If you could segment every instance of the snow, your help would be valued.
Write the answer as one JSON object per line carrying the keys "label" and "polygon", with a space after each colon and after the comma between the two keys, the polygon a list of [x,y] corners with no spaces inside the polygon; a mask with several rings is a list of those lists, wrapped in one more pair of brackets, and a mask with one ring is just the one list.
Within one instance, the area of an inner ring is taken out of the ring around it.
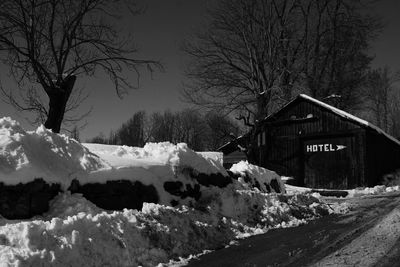
{"label": "snow", "polygon": [[304,94],[300,94],[299,96],[312,102],[313,102],[318,105],[328,109],[332,111],[334,113],[344,118],[355,121],[360,124],[369,127],[373,129],[377,132],[385,136],[397,144],[400,145],[400,141],[388,134],[380,128],[367,121],[364,120],[351,114],[339,109],[320,101],[316,99]]}
{"label": "snow", "polygon": [[[61,193],[51,202],[49,213],[26,220],[7,220],[0,217],[0,262],[7,266],[105,266],[155,266],[160,263],[166,264],[196,255],[207,250],[212,250],[231,244],[232,240],[266,232],[272,228],[281,228],[297,226],[334,211],[312,195],[303,193],[290,195],[270,193],[266,185],[275,180],[283,191],[284,186],[279,176],[274,172],[243,162],[232,167],[231,172],[251,178],[248,182],[242,177],[223,188],[215,186],[201,187],[201,197],[196,201],[181,201],[177,207],[167,206],[174,197],[163,189],[164,181],[181,181],[185,184],[194,184],[194,180],[183,171],[189,168],[196,173],[228,175],[216,155],[197,153],[188,148],[186,144],[148,143],[143,148],[94,144],[82,144],[64,135],[55,134],[41,126],[36,131],[25,131],[16,121],[4,117],[0,122],[0,181],[6,184],[26,183],[40,177],[50,183],[60,183],[65,190],[74,178],[83,183],[125,179],[154,185],[160,195],[160,204],[144,203],[141,210],[106,211],[96,206],[79,194]],[[260,188],[253,188],[258,183]]]}
{"label": "snow", "polygon": [[190,167],[200,173],[208,174],[215,173],[222,173],[227,175],[218,157],[207,154],[197,153],[187,147],[186,143],[180,143],[176,145],[168,142],[162,142],[160,143],[147,143],[143,148],[135,147],[96,144],[84,143],[83,145],[98,155],[116,169],[144,166],[148,167],[153,166],[188,167]]}
{"label": "snow", "polygon": [[349,193],[348,197],[356,197],[366,195],[375,195],[384,193],[388,193],[393,192],[400,191],[400,186],[396,185],[397,186],[390,186],[380,185],[376,185],[378,186],[372,187],[358,188],[350,190],[345,190]]}
{"label": "snow", "polygon": [[[302,98],[314,103],[325,108],[342,117],[349,120],[352,120],[360,124],[370,128],[383,135],[392,141],[399,145],[400,145],[400,141],[398,140],[394,137],[388,134],[380,128],[369,122],[353,115],[349,113],[334,107],[307,95],[303,94],[298,94],[298,98]],[[280,109],[281,110],[297,99],[297,98],[293,100],[289,102]],[[265,120],[273,116],[276,114],[272,114],[263,119]]]}
{"label": "snow", "polygon": [[[393,186],[377,185],[378,186],[370,187],[361,187],[353,189],[347,190],[333,190],[333,191],[344,191],[348,193],[346,197],[344,198],[351,198],[369,195],[375,195],[394,192],[400,191],[400,186],[398,185]],[[315,197],[320,199],[321,197],[319,193],[313,192],[313,189],[305,187],[301,187],[290,185],[285,185],[286,189],[286,191],[289,195],[298,194],[310,194]],[[332,190],[322,189],[318,189],[318,190],[322,190],[328,192]]]}
{"label": "snow", "polygon": [[111,169],[92,173],[87,176],[78,178],[81,183],[103,183],[113,180],[122,180],[138,181],[146,185],[154,185],[160,198],[159,203],[169,205],[172,200],[176,201],[182,204],[188,204],[193,200],[190,198],[183,199],[180,197],[174,196],[167,192],[164,187],[164,182],[169,181],[180,181],[184,185],[193,185],[197,183],[193,178],[185,174],[184,170],[187,169],[193,170],[197,173],[210,174],[215,174],[219,173],[225,176],[228,175],[226,171],[219,160],[214,157],[197,153],[188,148],[186,144],[182,143],[175,145],[168,142],[160,143],[147,143],[143,148],[112,145],[93,144],[85,143],[84,146],[97,155],[104,161],[111,166]]}
{"label": "snow", "polygon": [[226,176],[227,174],[220,161],[217,157],[210,154],[203,156],[190,149],[183,143],[175,145],[167,142],[161,143],[148,143],[143,148],[94,144],[82,144],[67,136],[53,133],[41,126],[34,131],[26,131],[15,121],[10,118],[0,118],[0,181],[7,185],[15,185],[19,183],[27,183],[32,181],[36,178],[41,178],[49,183],[58,183],[65,191],[70,185],[72,180],[76,179],[82,184],[95,182],[102,183],[113,180],[120,180],[141,181],[144,185],[156,184],[161,188],[161,181],[176,180],[180,170],[190,168],[196,172],[205,174],[220,173]]}
{"label": "snow", "polygon": [[285,184],[286,191],[288,194],[305,193],[309,193],[313,190],[311,188],[295,186],[291,185]]}
{"label": "snow", "polygon": [[223,165],[223,154],[222,152],[206,151],[204,152],[195,152],[201,155],[203,157],[207,159],[211,159],[218,162],[222,165]]}
{"label": "snow", "polygon": [[[247,176],[251,179],[250,184],[254,185],[257,184],[262,192],[269,192],[267,186],[270,185],[272,180],[276,180],[281,192],[284,193],[285,191],[285,186],[281,179],[279,175],[274,172],[264,168],[248,163],[248,161],[241,161],[233,165],[230,169],[232,173],[241,175],[242,176]],[[239,181],[243,181],[243,179],[239,179]]]}
{"label": "snow", "polygon": [[15,121],[8,117],[0,118],[0,181],[8,185],[14,185],[20,183],[27,183],[37,178],[42,178],[51,183],[58,183],[65,186],[69,184],[72,179],[82,176],[86,176],[93,172],[109,170],[111,167],[96,155],[92,153],[75,140],[63,135],[54,134],[43,126],[38,127],[36,131],[26,131]]}
{"label": "snow", "polygon": [[289,197],[277,194],[264,194],[259,192],[246,190],[238,192],[232,186],[229,190],[236,207],[228,211],[224,210],[225,206],[233,203],[226,203],[221,189],[213,194],[213,198],[202,199],[202,209],[183,206],[176,208],[145,202],[141,211],[131,210],[108,212],[98,208],[78,194],[71,195],[67,193],[61,194],[51,203],[50,211],[43,216],[39,216],[31,220],[15,221],[0,220],[0,262],[13,266],[62,266],[66,264],[73,266],[155,266],[160,263],[168,263],[195,255],[209,249],[215,249],[228,244],[235,238],[243,238],[251,235],[264,233],[270,228],[298,226],[328,211],[328,207],[313,197],[302,195]]}

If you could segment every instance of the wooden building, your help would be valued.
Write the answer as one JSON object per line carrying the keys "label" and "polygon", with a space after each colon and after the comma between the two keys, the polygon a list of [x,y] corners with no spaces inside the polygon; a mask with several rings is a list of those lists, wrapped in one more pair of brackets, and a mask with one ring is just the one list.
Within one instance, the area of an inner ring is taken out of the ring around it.
{"label": "wooden building", "polygon": [[256,134],[257,138],[255,146],[257,155],[255,164],[275,171],[281,175],[294,177],[291,184],[316,188],[346,189],[361,186],[373,186],[379,184],[382,180],[383,175],[390,173],[400,168],[400,142],[395,138],[387,134],[383,130],[364,120],[306,95],[300,95],[275,113],[267,117],[261,122]]}
{"label": "wooden building", "polygon": [[216,150],[223,152],[223,166],[227,169],[228,169],[234,164],[239,162],[243,160],[247,160],[247,157],[244,151],[243,151],[246,146],[248,142],[249,135],[245,133],[245,135],[240,136],[230,142],[229,142],[225,144]]}

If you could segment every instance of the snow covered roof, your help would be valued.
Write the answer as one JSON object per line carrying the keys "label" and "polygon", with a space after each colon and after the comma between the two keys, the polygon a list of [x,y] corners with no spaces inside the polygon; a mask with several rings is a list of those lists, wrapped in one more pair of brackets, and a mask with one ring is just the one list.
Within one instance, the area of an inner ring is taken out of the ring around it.
{"label": "snow covered roof", "polygon": [[[372,129],[380,134],[384,135],[386,137],[397,144],[400,145],[400,141],[398,140],[394,137],[386,133],[385,131],[371,123],[342,110],[341,110],[314,98],[304,94],[301,94],[281,108],[278,112],[283,109],[285,108],[295,101],[299,99],[303,99],[313,103],[326,109],[346,119],[354,122],[361,125],[369,128]],[[277,112],[266,117],[264,120],[266,120],[273,117]]]}
{"label": "snow covered roof", "polygon": [[239,136],[235,139],[226,143],[220,147],[215,150],[220,151],[221,151],[225,154],[228,154],[238,150],[239,149],[238,145],[243,145],[242,142],[244,139],[248,138],[249,133],[247,133]]}

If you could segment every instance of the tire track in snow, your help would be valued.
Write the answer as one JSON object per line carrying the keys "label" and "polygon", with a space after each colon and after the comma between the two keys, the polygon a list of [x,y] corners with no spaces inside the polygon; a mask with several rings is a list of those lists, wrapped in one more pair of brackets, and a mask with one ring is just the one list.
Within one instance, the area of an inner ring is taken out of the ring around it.
{"label": "tire track in snow", "polygon": [[317,267],[328,266],[372,266],[378,263],[380,259],[386,255],[392,248],[400,237],[400,208],[396,207],[386,216],[372,228],[367,231],[347,245],[324,258],[312,266],[319,266]]}

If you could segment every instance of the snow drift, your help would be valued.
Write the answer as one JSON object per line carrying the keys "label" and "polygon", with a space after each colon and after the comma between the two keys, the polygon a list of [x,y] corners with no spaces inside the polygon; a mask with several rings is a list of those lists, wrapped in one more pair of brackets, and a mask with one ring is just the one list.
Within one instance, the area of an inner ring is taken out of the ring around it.
{"label": "snow drift", "polygon": [[110,169],[110,166],[75,140],[63,135],[55,134],[48,130],[43,126],[38,127],[36,131],[26,131],[15,121],[8,117],[0,119],[0,181],[8,185],[15,185],[19,183],[27,183],[32,181],[36,178],[42,178],[47,182],[61,184],[65,189],[73,179],[86,176],[93,172]]}
{"label": "snow drift", "polygon": [[279,193],[285,193],[285,186],[281,179],[279,175],[274,172],[264,168],[251,164],[246,161],[241,161],[238,163],[233,165],[230,169],[231,172],[240,176],[241,176],[240,182],[241,182],[245,185],[251,185],[255,187],[263,192],[267,192],[269,193],[272,191]]}
{"label": "snow drift", "polygon": [[[204,157],[188,148],[186,144],[157,143],[148,143],[143,148],[94,144],[82,144],[64,135],[55,134],[41,126],[35,131],[26,131],[15,121],[10,118],[2,118],[0,122],[0,182],[7,186],[22,186],[25,191],[32,191],[30,187],[42,180],[49,184],[59,185],[62,191],[70,191],[80,193],[101,207],[108,209],[141,208],[143,202],[153,202],[168,205],[190,204],[199,198],[204,187],[215,186],[223,187],[232,182],[219,159],[207,152]],[[22,216],[12,214],[7,218],[24,218],[28,217],[36,203],[29,203],[30,196],[21,196],[21,207],[25,212],[16,212]],[[0,214],[2,206],[8,206],[0,203]]]}
{"label": "snow drift", "polygon": [[[48,212],[28,220],[8,220],[0,217],[0,262],[6,266],[98,266],[102,265],[121,266],[151,266],[199,253],[207,249],[216,249],[227,245],[233,239],[266,232],[269,228],[296,226],[333,211],[309,194],[287,195],[267,192],[285,192],[279,176],[272,172],[244,162],[234,165],[230,171],[237,178],[232,180],[217,157],[204,156],[191,150],[184,144],[173,145],[169,143],[149,144],[142,148],[93,144],[81,144],[65,136],[52,133],[41,126],[35,131],[24,131],[18,123],[6,117],[0,121],[0,181],[9,186],[27,185],[38,177],[50,184],[59,184],[63,191],[69,189],[76,192],[83,190],[84,194],[61,193],[52,201]],[[121,188],[130,183],[154,188],[158,196],[157,203],[141,203],[141,208],[116,211],[107,211],[93,204],[100,197],[110,201],[109,186],[111,182],[119,184],[118,190],[110,192],[113,197],[119,197]],[[84,197],[93,197],[93,203]]]}
{"label": "snow drift", "polygon": [[19,221],[0,220],[0,262],[7,266],[64,266],[68,264],[72,266],[153,266],[199,253],[207,249],[217,249],[229,244],[231,240],[265,232],[271,228],[296,226],[305,223],[309,220],[328,213],[328,207],[313,197],[305,195],[289,196],[273,194],[264,194],[258,191],[242,190],[237,191],[241,184],[235,182],[236,189],[232,186],[227,194],[220,189],[199,202],[196,207],[181,206],[176,208],[146,202],[140,211],[126,209],[122,211],[107,212],[97,207],[78,194],[71,195],[67,193],[61,194],[52,202],[49,213],[31,220]]}

